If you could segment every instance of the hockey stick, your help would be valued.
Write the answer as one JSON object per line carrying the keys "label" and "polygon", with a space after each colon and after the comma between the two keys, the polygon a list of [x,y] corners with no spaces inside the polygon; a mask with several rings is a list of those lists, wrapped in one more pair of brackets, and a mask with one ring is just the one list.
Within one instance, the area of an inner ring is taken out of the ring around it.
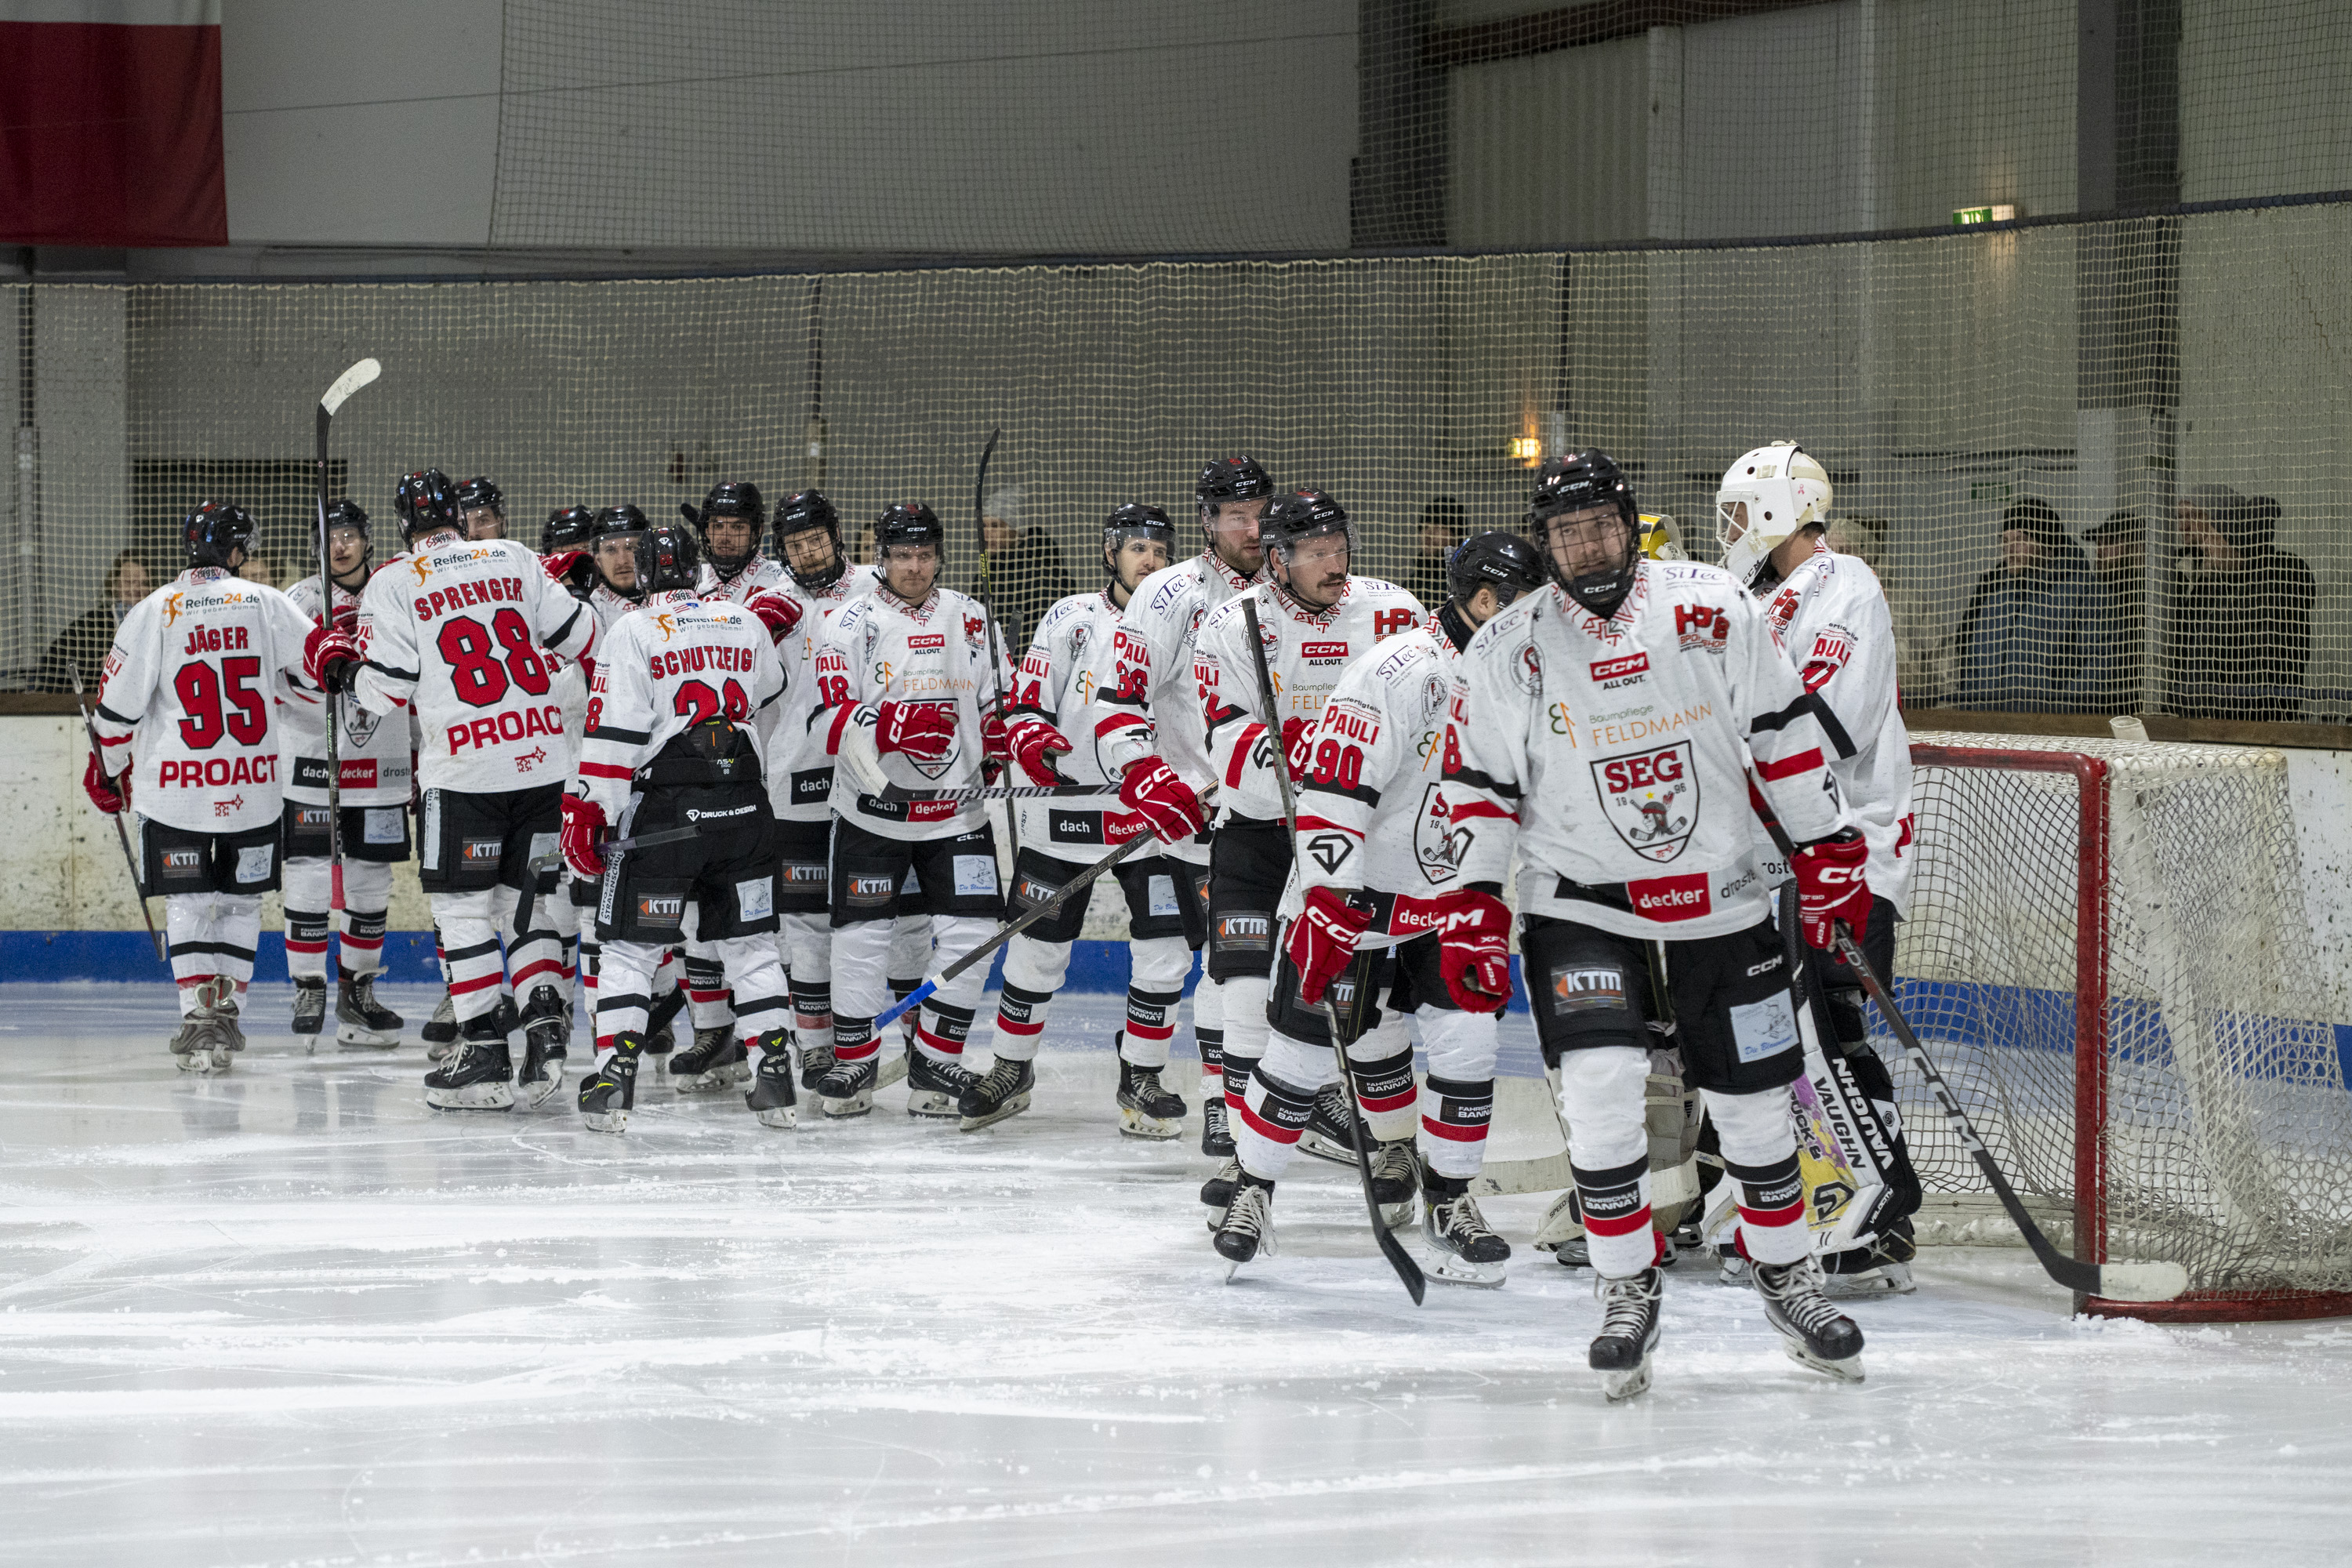
{"label": "hockey stick", "polygon": [[[2039,1227],[2015,1193],[1844,921],[1832,923],[1834,949],[1860,981],[1912,1064],[1927,1082],[1955,1136],[1969,1151],[1985,1179],[2051,1279],[2076,1294],[2116,1300],[2168,1300],[2176,1299],[2189,1288],[2188,1271],[2176,1262],[2086,1264],[2060,1252]],[[1776,846],[1794,871],[1796,850],[1785,829],[1772,816],[1759,813]]]}
{"label": "hockey stick", "polygon": [[888,804],[1059,798],[1117,797],[1118,786],[1108,784],[1065,784],[1049,785],[988,785],[960,789],[937,790],[911,789],[893,784],[886,784],[879,798]]}
{"label": "hockey stick", "polygon": [[[1418,1307],[1423,1300],[1426,1286],[1423,1271],[1384,1224],[1373,1191],[1369,1149],[1373,1138],[1359,1101],[1356,1083],[1337,1016],[1328,994],[1318,1002],[1355,1124],[1354,1153],[1371,1227],[1380,1248]],[[1241,604],[1265,717],[1265,733],[1272,751],[1271,768],[1276,780],[1295,865],[1300,864],[1297,804],[1282,744],[1274,688],[1263,645],[1254,588],[1242,594]]]}
{"label": "hockey stick", "polygon": [[[517,935],[530,929],[530,919],[534,907],[539,878],[564,864],[561,852],[528,860],[526,867],[526,879],[518,900],[514,927]],[[601,854],[619,854],[684,841],[698,837],[702,829],[695,825],[655,831],[624,839],[605,841],[597,845]]]}
{"label": "hockey stick", "polygon": [[[974,521],[980,546],[979,596],[983,614],[985,655],[990,665],[994,710],[1001,724],[1004,720],[1008,704],[1003,675],[1010,658],[1000,661],[1001,625],[993,606],[993,589],[985,528],[984,504],[985,477],[1003,432],[1001,426],[992,430],[979,463],[974,493]],[[1020,849],[1017,809],[1008,808],[1005,814],[1008,843],[1015,868],[1019,867]]]}
{"label": "hockey stick", "polygon": [[[316,417],[316,491],[321,622],[331,630],[334,618],[334,586],[327,516],[330,427],[334,415],[353,394],[375,381],[381,374],[380,362],[371,356],[358,361],[339,375],[321,396]],[[341,855],[339,733],[341,727],[341,695],[331,689],[327,693],[326,755],[328,806],[328,844],[331,872],[330,929],[340,930],[345,904],[343,866]]]}
{"label": "hockey stick", "polygon": [[[112,817],[139,902],[159,962],[169,963],[168,955],[164,942],[154,927],[121,815],[119,811]],[[103,770],[102,752],[92,717],[85,700],[85,692],[78,663],[68,658],[67,664],[93,758],[99,761],[101,773]]]}
{"label": "hockey stick", "polygon": [[934,994],[940,987],[979,963],[984,963],[1001,947],[1032,925],[1058,910],[1076,891],[1087,887],[1143,845],[1159,841],[1151,833],[1140,831],[1124,844],[1090,865],[1049,898],[998,929],[988,940],[900,999],[872,1022],[877,1034]]}

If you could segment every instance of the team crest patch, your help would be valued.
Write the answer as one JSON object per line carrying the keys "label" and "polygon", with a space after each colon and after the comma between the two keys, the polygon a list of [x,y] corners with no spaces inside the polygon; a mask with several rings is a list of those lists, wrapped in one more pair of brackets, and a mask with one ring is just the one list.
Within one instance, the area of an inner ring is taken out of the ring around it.
{"label": "team crest patch", "polygon": [[1521,690],[1530,695],[1540,694],[1543,682],[1540,657],[1533,644],[1529,642],[1522,647],[1512,661],[1512,668],[1515,679]]}
{"label": "team crest patch", "polygon": [[1474,837],[1472,828],[1454,826],[1440,785],[1433,783],[1424,785],[1423,807],[1414,823],[1414,848],[1416,863],[1429,884],[1442,886],[1456,879],[1460,857],[1468,851]]}
{"label": "team crest patch", "polygon": [[1590,763],[1601,803],[1613,828],[1627,846],[1649,860],[1664,863],[1676,858],[1689,839],[1697,817],[1699,793],[1692,744],[1685,741],[1653,751],[1618,756]]}

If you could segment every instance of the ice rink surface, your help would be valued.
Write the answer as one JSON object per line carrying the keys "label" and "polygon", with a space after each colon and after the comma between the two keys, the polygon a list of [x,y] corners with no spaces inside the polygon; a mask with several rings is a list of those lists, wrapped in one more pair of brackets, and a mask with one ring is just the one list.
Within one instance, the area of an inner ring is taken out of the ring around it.
{"label": "ice rink surface", "polygon": [[[1490,1200],[1488,1215],[1519,1248],[1503,1290],[1433,1287],[1416,1310],[1371,1249],[1351,1172],[1304,1159],[1276,1202],[1280,1254],[1227,1287],[1192,1195],[1209,1166],[1196,1148],[1120,1139],[1111,1104],[1115,996],[1066,997],[1032,1113],[975,1135],[908,1119],[897,1087],[866,1121],[764,1131],[733,1096],[681,1100],[648,1083],[625,1138],[582,1131],[569,1090],[542,1111],[455,1117],[421,1104],[422,1048],[302,1056],[282,1029],[287,991],[257,988],[237,1070],[208,1082],[173,1070],[163,987],[10,985],[0,991],[0,1562],[139,1564],[614,1563],[2319,1563],[2352,1559],[2352,1323],[2185,1329],[2077,1320],[2021,1251],[1929,1251],[1916,1296],[1857,1303],[1868,1382],[1838,1386],[1784,1360],[1752,1297],[1688,1263],[1670,1275],[1654,1391],[1629,1407],[1606,1408],[1582,1355],[1598,1317],[1590,1280],[1526,1247],[1547,1197]],[[413,1026],[429,1005],[416,989],[386,988]]]}

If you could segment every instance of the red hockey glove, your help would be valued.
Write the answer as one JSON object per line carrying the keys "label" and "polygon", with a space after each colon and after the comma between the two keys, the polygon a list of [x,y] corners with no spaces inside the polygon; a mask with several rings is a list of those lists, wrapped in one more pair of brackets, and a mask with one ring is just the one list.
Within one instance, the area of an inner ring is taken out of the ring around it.
{"label": "red hockey glove", "polygon": [[1868,846],[1859,834],[1848,830],[1851,836],[1820,840],[1799,848],[1790,868],[1799,889],[1799,921],[1805,942],[1811,947],[1827,950],[1832,947],[1832,922],[1844,921],[1857,943],[1866,933],[1873,896],[1864,877]]}
{"label": "red hockey glove", "polygon": [[556,552],[541,557],[543,571],[551,581],[562,582],[570,578],[577,568],[589,560],[587,552],[574,550]]}
{"label": "red hockey glove", "polygon": [[986,709],[982,712],[981,724],[982,756],[985,761],[1002,763],[1010,763],[1013,759],[1012,742],[1009,726],[995,709]]}
{"label": "red hockey glove", "polygon": [[803,607],[797,599],[779,592],[768,591],[753,595],[746,606],[759,617],[769,632],[772,644],[779,646],[795,631],[803,616]]}
{"label": "red hockey glove", "polygon": [[956,732],[956,715],[953,708],[939,703],[907,703],[886,701],[877,706],[875,733],[876,750],[881,753],[899,752],[925,759],[937,759],[947,753]]}
{"label": "red hockey glove", "polygon": [[1499,898],[1483,892],[1463,891],[1444,895],[1437,900],[1444,911],[1440,952],[1441,976],[1451,997],[1465,1012],[1494,1014],[1507,1005],[1509,998],[1508,910]]}
{"label": "red hockey glove", "polygon": [[1196,836],[1206,821],[1205,810],[1197,795],[1162,758],[1150,755],[1128,768],[1118,795],[1126,807],[1142,816],[1160,840],[1172,844]]}
{"label": "red hockey glove", "polygon": [[350,690],[362,658],[355,637],[339,626],[331,627],[323,624],[314,626],[307,637],[304,652],[304,671],[311,681],[331,692],[341,692]]}
{"label": "red hockey glove", "polygon": [[83,784],[86,794],[102,813],[110,816],[118,815],[125,808],[127,790],[117,787],[116,783],[102,768],[98,753],[93,751],[88,758]]}
{"label": "red hockey glove", "polygon": [[1289,925],[1286,944],[1286,957],[1301,974],[1298,999],[1310,1006],[1321,1001],[1329,984],[1352,960],[1359,937],[1371,921],[1371,910],[1356,909],[1343,893],[1325,885],[1308,888],[1303,911]]}
{"label": "red hockey glove", "polygon": [[1313,727],[1312,722],[1303,717],[1294,716],[1285,720],[1282,733],[1283,748],[1287,767],[1294,784],[1304,781],[1311,766],[1313,749],[1308,738]]}
{"label": "red hockey glove", "polygon": [[564,860],[573,872],[585,879],[602,878],[606,866],[597,842],[607,826],[603,808],[586,797],[568,794],[562,797],[560,847]]}
{"label": "red hockey glove", "polygon": [[1054,767],[1053,757],[1071,752],[1072,744],[1054,725],[1036,716],[1016,714],[1008,727],[1010,755],[1034,784],[1050,785],[1066,782]]}
{"label": "red hockey glove", "polygon": [[333,613],[333,625],[336,631],[356,637],[359,616],[357,604],[346,604],[337,608]]}

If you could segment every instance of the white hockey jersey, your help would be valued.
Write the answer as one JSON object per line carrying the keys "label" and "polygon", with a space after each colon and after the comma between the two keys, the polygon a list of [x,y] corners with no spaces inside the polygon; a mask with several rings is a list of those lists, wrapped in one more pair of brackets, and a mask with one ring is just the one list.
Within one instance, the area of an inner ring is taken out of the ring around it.
{"label": "white hockey jersey", "polygon": [[701,566],[696,596],[703,601],[744,604],[756,594],[772,590],[794,591],[794,585],[783,563],[761,555],[755,558],[733,577],[722,580],[708,561]]}
{"label": "white hockey jersey", "polygon": [[634,789],[634,774],[679,733],[706,719],[723,716],[748,732],[764,760],[776,702],[784,690],[784,674],[763,622],[739,605],[699,599],[693,592],[673,590],[651,594],[641,608],[615,623],[599,651],[581,745],[578,792],[602,807],[608,821],[619,824]]}
{"label": "white hockey jersey", "polygon": [[[414,782],[410,724],[404,719],[388,720],[348,696],[340,703],[342,731],[337,741],[341,802],[347,806],[407,805]],[[285,799],[322,805],[328,799],[326,747],[327,703],[295,700],[285,703],[278,713],[283,731],[281,766]],[[298,612],[312,622],[320,620],[320,579],[314,574],[298,580],[286,593]],[[335,609],[356,615],[362,595],[337,584],[334,588]]]}
{"label": "white hockey jersey", "polygon": [[[981,710],[1001,682],[1009,687],[1011,673],[992,657],[980,602],[950,588],[938,587],[923,604],[910,606],[881,586],[829,616],[814,665],[820,707],[810,720],[828,755],[839,760],[846,743],[871,747],[880,702],[940,704],[952,709],[956,731],[940,756],[922,759],[894,752],[878,757],[879,773],[890,784],[917,790],[972,788],[983,783]],[[932,840],[982,829],[987,820],[982,802],[890,803],[850,786],[834,791],[833,813],[884,837]],[[867,735],[852,740],[852,727],[863,728]]]}
{"label": "white hockey jersey", "polygon": [[1297,914],[1310,886],[1372,894],[1376,917],[1358,945],[1369,951],[1436,929],[1435,898],[1459,886],[1442,797],[1443,731],[1459,649],[1437,615],[1414,630],[1389,639],[1350,661],[1324,703],[1313,737],[1313,760],[1298,793],[1300,855],[1281,906],[1285,919]]}
{"label": "white hockey jersey", "polygon": [[[1069,782],[1103,784],[1105,795],[1114,795],[1124,769],[1114,774],[1108,763],[1109,741],[1094,733],[1087,714],[1097,704],[1097,690],[1110,666],[1122,613],[1106,589],[1065,597],[1046,612],[1015,676],[1013,706],[1043,718],[1073,742],[1073,750],[1056,759],[1057,771]],[[1050,800],[1019,801],[1021,842],[1063,860],[1093,859],[1095,856],[1072,847],[1118,845],[1150,827],[1141,816],[1110,803]]]}
{"label": "white hockey jersey", "polygon": [[546,575],[539,556],[520,542],[504,540],[449,541],[400,557],[374,574],[362,595],[359,636],[364,661],[355,688],[360,702],[387,716],[414,705],[420,731],[420,783],[424,787],[471,793],[500,793],[566,782],[572,760],[562,703],[544,649],[574,658],[591,654],[598,630],[590,610]]}
{"label": "white hockey jersey", "polygon": [[[1830,767],[1844,793],[1849,810],[1870,847],[1865,876],[1874,895],[1890,900],[1899,913],[1906,913],[1912,869],[1911,763],[1906,729],[1900,716],[1895,644],[1889,605],[1874,574],[1865,562],[1817,542],[1815,552],[1762,599],[1765,616],[1804,686],[1821,701],[1816,715],[1829,744]],[[1769,868],[1780,865],[1778,853],[1765,838],[1757,848]]]}
{"label": "white hockey jersey", "polygon": [[1065,733],[1083,747],[1088,735],[1107,776],[1123,778],[1127,766],[1141,756],[1159,754],[1197,792],[1207,788],[1213,777],[1192,666],[1194,644],[1206,617],[1247,585],[1265,581],[1265,574],[1244,578],[1210,551],[1152,574],[1137,585],[1113,633],[1105,675]]}
{"label": "white hockey jersey", "polygon": [[1756,857],[1747,763],[1751,752],[1768,800],[1799,845],[1851,826],[1827,764],[1814,703],[1776,644],[1754,599],[1717,566],[1643,560],[1626,599],[1606,621],[1591,616],[1555,585],[1524,596],[1481,628],[1458,662],[1444,743],[1444,798],[1461,886],[1499,891],[1517,847],[1520,913],[1567,918],[1623,936],[1685,939],[1743,930],[1767,916],[1770,900]]}
{"label": "white hockey jersey", "polygon": [[766,755],[768,785],[772,810],[780,821],[824,821],[830,818],[835,764],[823,728],[811,722],[822,705],[814,666],[824,629],[844,606],[871,592],[879,582],[874,566],[850,564],[827,590],[810,591],[787,575],[778,590],[794,598],[803,607],[803,621],[777,649],[785,672],[786,687],[772,742]]}
{"label": "white hockey jersey", "polygon": [[278,820],[283,802],[281,696],[293,704],[314,704],[321,695],[299,678],[311,622],[282,593],[214,566],[187,570],[126,612],[106,660],[97,698],[95,724],[107,773],[119,777],[128,748],[131,808],[143,817],[193,832],[229,834],[268,826]]}
{"label": "white hockey jersey", "polygon": [[[1428,615],[1410,591],[1377,578],[1351,576],[1328,609],[1312,612],[1270,584],[1259,584],[1231,598],[1203,621],[1194,649],[1194,674],[1213,781],[1222,788],[1219,825],[1237,817],[1277,822],[1283,816],[1279,785],[1270,769],[1283,764],[1279,754],[1285,721],[1295,716],[1314,723],[1348,664],[1383,640],[1413,630]],[[1266,714],[1246,631],[1244,602],[1255,602],[1278,711]]]}

